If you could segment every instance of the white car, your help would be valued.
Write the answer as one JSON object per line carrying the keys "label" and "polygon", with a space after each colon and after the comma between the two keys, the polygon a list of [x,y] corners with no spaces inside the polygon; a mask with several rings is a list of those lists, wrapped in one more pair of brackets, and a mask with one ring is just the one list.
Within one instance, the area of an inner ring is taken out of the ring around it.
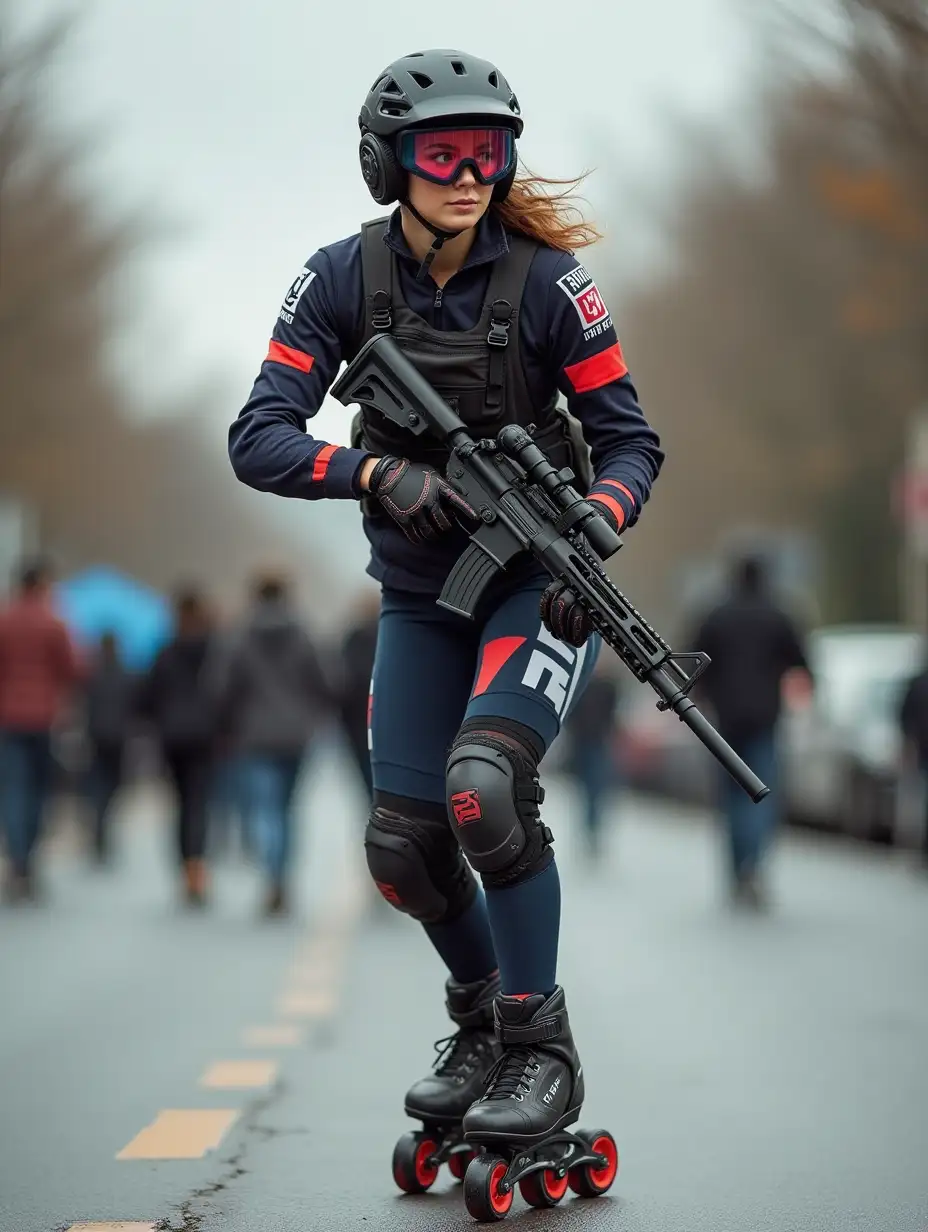
{"label": "white car", "polygon": [[923,664],[926,648],[924,636],[911,630],[894,625],[849,625],[821,628],[810,634],[807,651],[816,686],[811,703],[788,706],[783,720],[781,745],[786,810],[793,820],[848,833],[859,838],[892,841],[894,825],[894,806],[902,743],[897,718],[903,688]]}

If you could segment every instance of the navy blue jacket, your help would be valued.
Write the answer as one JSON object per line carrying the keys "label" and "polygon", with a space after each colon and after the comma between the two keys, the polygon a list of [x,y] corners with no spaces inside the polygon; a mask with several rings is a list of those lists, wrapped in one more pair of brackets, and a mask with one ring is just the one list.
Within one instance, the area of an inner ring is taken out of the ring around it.
{"label": "navy blue jacket", "polygon": [[[251,395],[230,430],[229,455],[238,479],[259,490],[305,499],[359,499],[359,471],[369,452],[329,444],[306,434],[307,421],[318,411],[343,362],[354,357],[362,334],[365,310],[359,233],[319,250],[308,260],[287,293]],[[535,406],[547,405],[556,388],[562,392],[590,447],[596,481],[591,493],[611,509],[620,525],[634,524],[663,462],[659,439],[642,414],[609,313],[592,279],[573,255],[542,246],[533,262],[524,291],[520,320],[520,347],[526,379]],[[508,251],[507,232],[493,211],[484,216],[465,264],[446,284],[440,296],[434,280],[415,281],[419,263],[406,244],[399,209],[392,216],[384,241],[397,253],[402,290],[410,309],[438,329],[472,329],[480,316],[493,262]],[[388,586],[436,594],[465,542],[461,535],[449,534],[437,545],[413,546],[389,519],[363,519],[373,553],[367,573]]]}

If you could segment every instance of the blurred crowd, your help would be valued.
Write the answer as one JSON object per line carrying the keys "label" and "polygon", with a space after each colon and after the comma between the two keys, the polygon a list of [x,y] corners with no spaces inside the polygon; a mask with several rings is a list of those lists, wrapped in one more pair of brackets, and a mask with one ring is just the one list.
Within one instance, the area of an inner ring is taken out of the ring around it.
{"label": "blurred crowd", "polygon": [[[126,781],[147,777],[168,784],[179,897],[192,907],[209,903],[211,857],[238,832],[243,849],[264,870],[264,913],[284,914],[291,904],[295,800],[314,749],[335,730],[354,770],[361,826],[372,790],[367,727],[379,608],[377,593],[365,591],[334,645],[315,636],[297,609],[287,576],[277,571],[256,576],[237,616],[221,620],[207,594],[184,586],[173,596],[170,632],[142,669],[129,666],[118,631],[105,628],[92,644],[75,640],[56,603],[55,579],[49,562],[38,559],[20,565],[11,597],[0,612],[0,853],[4,859],[3,899],[14,904],[42,898],[36,856],[53,799],[63,793],[77,801],[83,840],[92,859],[105,867],[111,860],[113,820]],[[549,756],[546,770],[573,778],[578,828],[589,860],[599,861],[620,794],[629,786],[716,806],[722,821],[723,863],[732,902],[760,910],[770,905],[766,867],[782,820],[810,822],[872,839],[907,781],[919,781],[915,847],[928,870],[928,647],[920,634],[897,627],[816,629],[807,635],[771,586],[764,559],[749,554],[734,561],[728,591],[694,620],[686,648],[707,652],[712,662],[692,694],[725,738],[772,789],[768,798],[756,805],[719,769],[689,730],[657,710],[650,690],[634,683],[614,656],[605,652]],[[882,760],[863,754],[874,715],[893,731]]]}
{"label": "blurred crowd", "polygon": [[[208,902],[210,847],[227,838],[234,817],[248,852],[262,865],[266,880],[264,912],[277,915],[289,909],[296,790],[319,734],[338,726],[357,769],[359,783],[369,795],[371,782],[367,742],[367,710],[379,604],[366,594],[338,646],[321,645],[297,612],[287,578],[278,572],[259,575],[237,620],[220,621],[208,596],[193,586],[181,587],[174,597],[172,632],[143,671],[129,669],[116,631],[105,630],[94,646],[78,645],[56,607],[52,568],[38,559],[19,568],[14,595],[0,614],[0,812],[6,859],[4,897],[14,904],[42,897],[36,867],[39,842],[52,797],[65,785],[81,800],[88,849],[101,865],[110,861],[113,813],[121,787],[139,771],[167,779],[174,802],[173,827],[180,895],[187,904],[200,907]],[[81,748],[80,757],[61,757],[66,735]]]}

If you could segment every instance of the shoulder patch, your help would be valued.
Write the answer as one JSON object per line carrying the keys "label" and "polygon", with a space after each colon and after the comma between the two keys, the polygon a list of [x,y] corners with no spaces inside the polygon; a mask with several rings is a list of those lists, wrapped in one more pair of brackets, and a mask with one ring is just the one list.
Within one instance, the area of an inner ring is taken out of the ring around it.
{"label": "shoulder patch", "polygon": [[590,340],[612,326],[611,316],[593,278],[584,266],[580,265],[557,280],[557,285],[572,303],[580,319],[585,339]]}
{"label": "shoulder patch", "polygon": [[316,272],[304,266],[288,290],[282,305],[279,316],[286,324],[292,324],[295,311],[301,297],[316,276]]}

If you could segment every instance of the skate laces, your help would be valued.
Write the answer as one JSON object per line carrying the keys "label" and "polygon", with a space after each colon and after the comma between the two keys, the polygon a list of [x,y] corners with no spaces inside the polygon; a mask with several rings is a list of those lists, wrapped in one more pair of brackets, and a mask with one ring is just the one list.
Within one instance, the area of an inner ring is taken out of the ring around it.
{"label": "skate laces", "polygon": [[534,1051],[527,1047],[514,1047],[503,1052],[494,1064],[488,1075],[485,1099],[520,1097],[529,1091],[530,1085],[529,1072],[536,1072],[539,1067]]}
{"label": "skate laces", "polygon": [[477,1031],[461,1029],[451,1035],[435,1042],[434,1047],[438,1055],[433,1065],[437,1076],[450,1076],[458,1072],[471,1069],[479,1051]]}

